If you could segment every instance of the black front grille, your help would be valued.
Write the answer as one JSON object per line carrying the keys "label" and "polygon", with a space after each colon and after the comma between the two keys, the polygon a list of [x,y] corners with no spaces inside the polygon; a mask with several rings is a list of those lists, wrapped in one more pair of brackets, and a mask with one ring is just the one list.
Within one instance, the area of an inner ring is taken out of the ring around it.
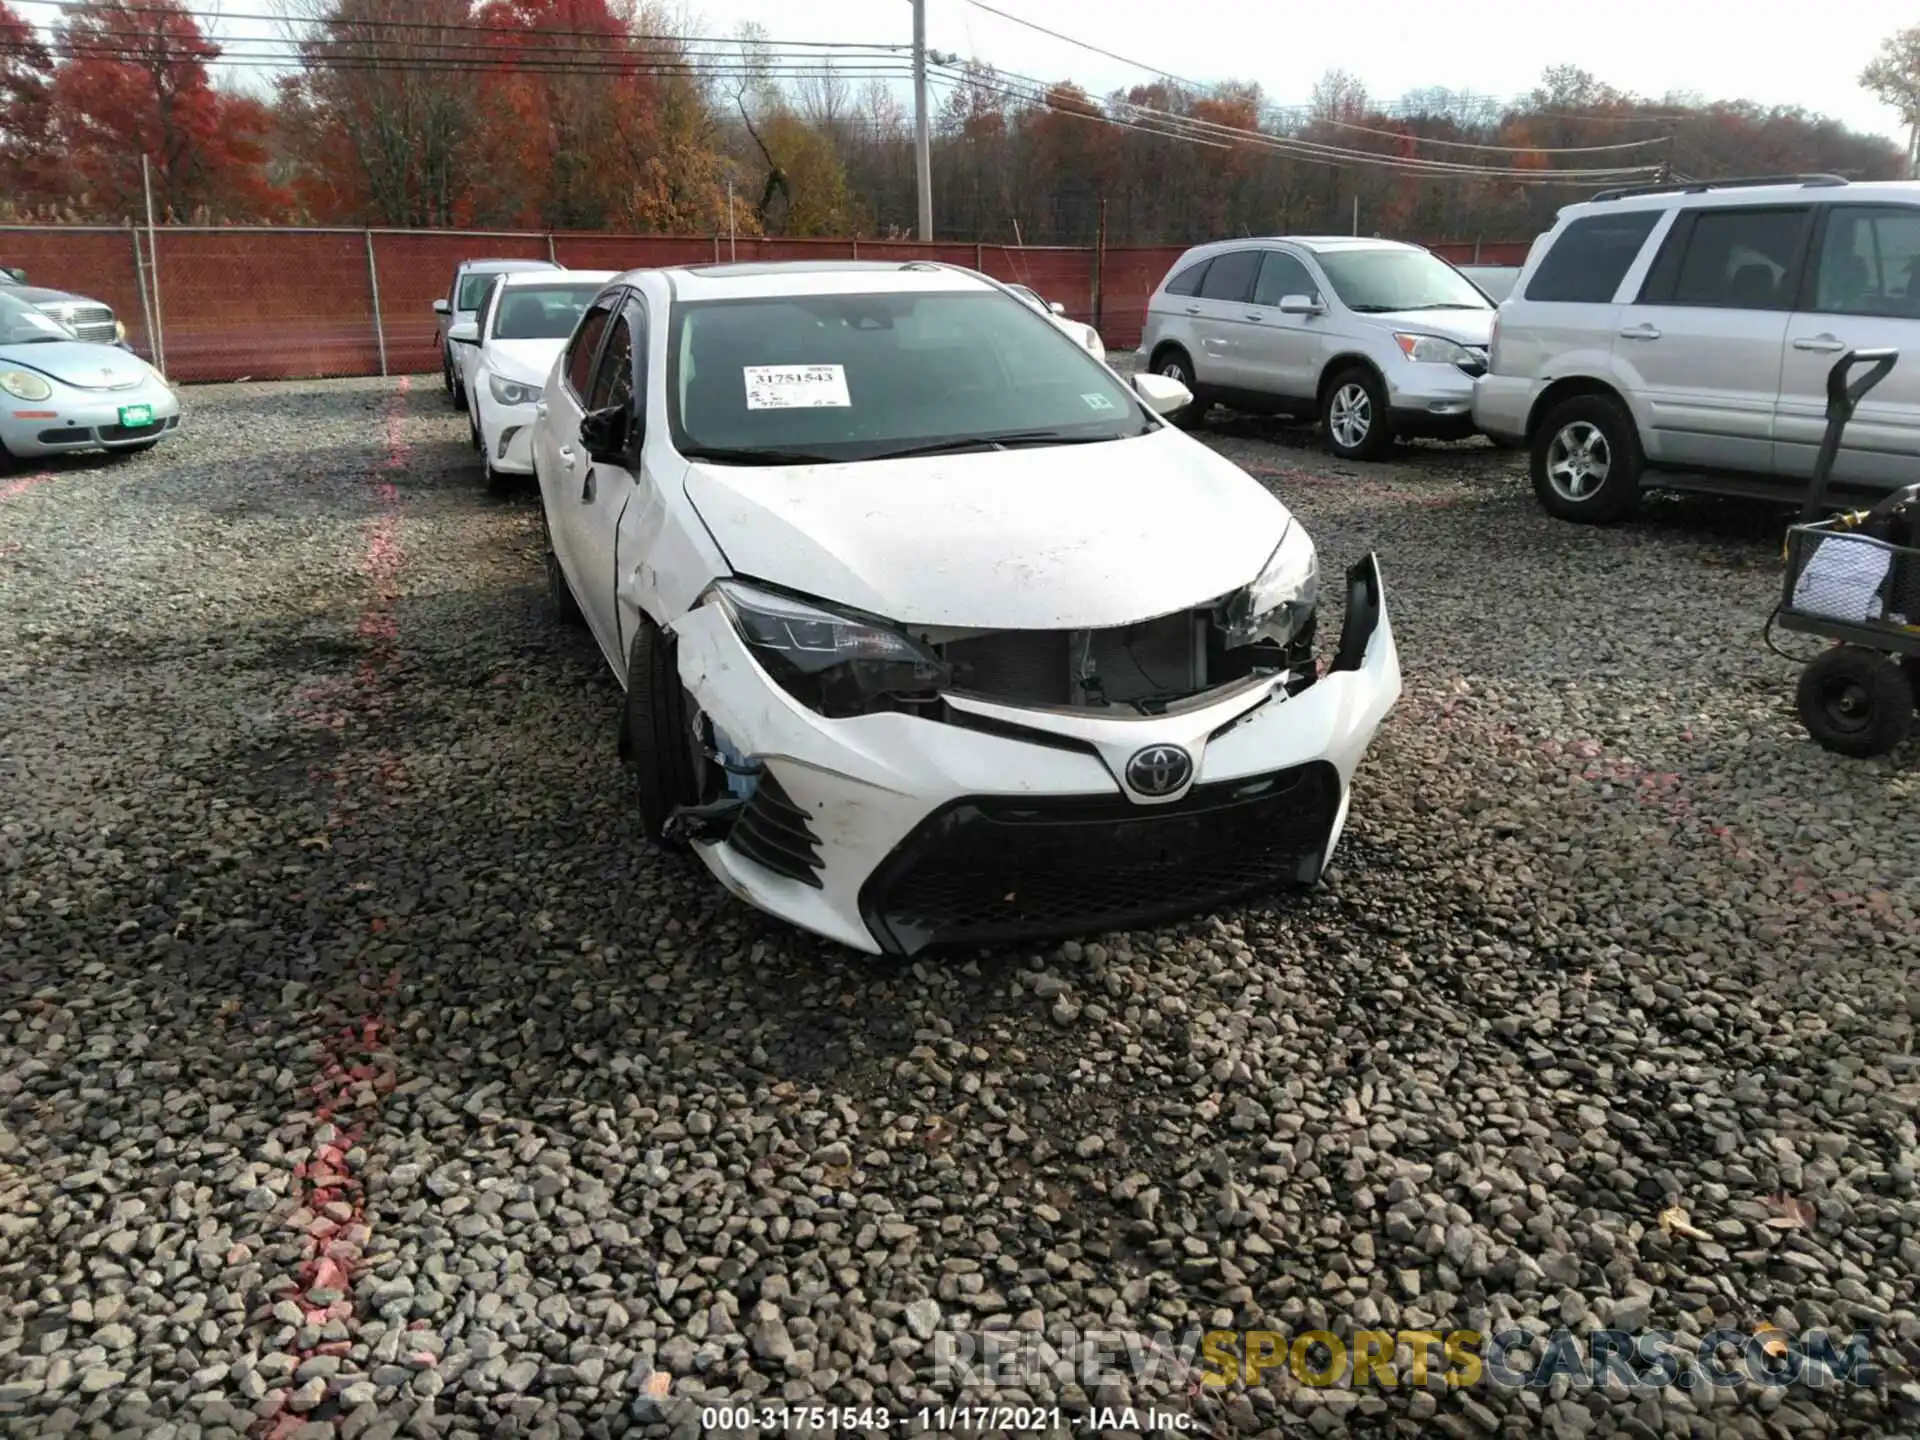
{"label": "black front grille", "polygon": [[763,773],[751,799],[744,805],[725,842],[746,858],[778,874],[820,889],[821,860],[818,841],[812,830],[806,813],[791,799],[770,772]]}
{"label": "black front grille", "polygon": [[1175,804],[1142,807],[1121,796],[1056,799],[977,797],[952,803],[923,822],[870,877],[860,897],[863,915],[883,947],[908,955],[930,945],[1034,940],[1128,928],[1199,910],[1281,883],[1312,884],[1319,876],[1340,794],[1338,773],[1329,762],[1317,761],[1270,775],[1197,787]]}
{"label": "black front grille", "polygon": [[155,437],[173,429],[177,423],[177,417],[168,417],[140,427],[127,427],[116,424],[99,427],[98,433],[102,442],[113,442]]}

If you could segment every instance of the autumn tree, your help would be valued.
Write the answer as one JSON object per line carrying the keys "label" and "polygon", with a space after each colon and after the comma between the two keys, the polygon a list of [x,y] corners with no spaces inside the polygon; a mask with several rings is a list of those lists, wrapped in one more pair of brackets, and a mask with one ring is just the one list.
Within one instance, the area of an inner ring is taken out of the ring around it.
{"label": "autumn tree", "polygon": [[0,0],[0,192],[12,206],[30,208],[56,197],[58,168],[52,141],[52,85],[54,70],[52,55],[33,27],[8,5]]}
{"label": "autumn tree", "polygon": [[1903,30],[1883,41],[1878,54],[1861,72],[1859,83],[1896,112],[1909,128],[1907,147],[1907,173],[1920,176],[1920,24]]}
{"label": "autumn tree", "polygon": [[264,171],[270,116],[260,101],[215,90],[207,67],[222,54],[180,0],[85,0],[69,11],[56,36],[57,63],[51,94],[51,128],[81,198],[97,213],[121,217],[137,213],[143,203],[142,156],[150,158],[155,203],[169,220],[266,218],[279,211],[285,199],[266,183]]}

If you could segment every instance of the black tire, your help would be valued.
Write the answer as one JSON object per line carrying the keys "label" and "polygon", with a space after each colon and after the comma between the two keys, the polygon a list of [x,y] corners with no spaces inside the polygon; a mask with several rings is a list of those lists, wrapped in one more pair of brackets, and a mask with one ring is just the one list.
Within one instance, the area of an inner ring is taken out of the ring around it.
{"label": "black tire", "polygon": [[676,808],[698,802],[699,797],[686,699],[675,662],[673,642],[644,614],[630,650],[627,692],[621,725],[621,757],[633,774],[644,829],[649,841],[663,845],[665,824]]}
{"label": "black tire", "polygon": [[464,384],[457,379],[453,382],[453,402],[457,411],[468,411],[468,398]]}
{"label": "black tire", "polygon": [[444,341],[442,341],[442,365],[443,387],[450,398],[455,392],[455,384],[451,356]]}
{"label": "black tire", "polygon": [[1804,668],[1795,697],[1800,719],[1814,740],[1829,751],[1856,758],[1866,758],[1890,752],[1905,740],[1914,723],[1915,691],[1906,669],[1879,653],[1861,646],[1839,645],[1825,652]]}
{"label": "black tire", "polygon": [[1192,403],[1164,417],[1171,424],[1184,430],[1192,430],[1200,425],[1211,405],[1199,397],[1198,385],[1192,361],[1185,351],[1176,346],[1161,350],[1153,360],[1151,368],[1153,372],[1180,381],[1196,398]]}
{"label": "black tire", "polygon": [[470,445],[477,452],[484,452],[484,441],[477,421],[477,412],[469,408]]}
{"label": "black tire", "polygon": [[554,548],[543,497],[541,508],[545,566],[550,599],[562,624],[575,628],[584,628],[586,623],[584,615],[570,587]]}
{"label": "black tire", "polygon": [[1320,406],[1320,419],[1328,450],[1338,458],[1363,461],[1379,460],[1388,453],[1394,441],[1387,391],[1379,375],[1367,366],[1351,366],[1335,375],[1325,387]]}
{"label": "black tire", "polygon": [[1591,393],[1573,396],[1553,406],[1536,426],[1530,448],[1529,469],[1536,496],[1550,515],[1577,523],[1606,524],[1625,519],[1637,508],[1644,461],[1634,421],[1622,403],[1610,395]]}
{"label": "black tire", "polygon": [[517,488],[520,477],[512,472],[504,472],[494,467],[489,458],[482,455],[483,476],[488,494],[496,498],[505,498],[511,496]]}

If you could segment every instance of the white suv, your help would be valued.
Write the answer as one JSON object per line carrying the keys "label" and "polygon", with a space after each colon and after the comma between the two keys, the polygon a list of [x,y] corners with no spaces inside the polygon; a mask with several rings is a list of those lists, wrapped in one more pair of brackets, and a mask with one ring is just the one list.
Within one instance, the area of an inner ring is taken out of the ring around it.
{"label": "white suv", "polygon": [[1495,307],[1458,269],[1421,247],[1392,241],[1343,237],[1278,237],[1218,242],[1182,254],[1150,298],[1140,351],[1150,370],[1181,381],[1197,399],[1176,422],[1190,426],[1215,402],[1252,413],[1279,413],[1321,420],[1329,448],[1341,458],[1379,459],[1397,437],[1464,438],[1472,434],[1473,381],[1483,371]]}
{"label": "white suv", "polygon": [[1845,434],[1832,477],[1836,488],[1885,491],[1913,482],[1920,459],[1920,247],[1920,183],[1852,183],[1833,175],[1667,185],[1608,192],[1562,210],[1553,229],[1536,241],[1515,290],[1499,310],[1487,373],[1475,383],[1474,417],[1484,432],[1528,448],[1534,490],[1548,512],[1571,521],[1606,522],[1629,515],[1642,488],[1659,486],[1778,498],[1809,477],[1825,430],[1827,373],[1848,350],[1891,347],[1908,354],[1860,405]]}

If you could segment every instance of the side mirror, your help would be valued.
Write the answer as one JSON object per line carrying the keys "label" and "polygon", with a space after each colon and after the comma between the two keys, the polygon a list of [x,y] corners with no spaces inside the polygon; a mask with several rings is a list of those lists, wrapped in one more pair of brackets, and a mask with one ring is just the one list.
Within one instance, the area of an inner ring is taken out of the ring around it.
{"label": "side mirror", "polygon": [[640,438],[632,411],[624,406],[611,406],[585,413],[579,425],[579,438],[589,458],[596,463],[630,468]]}
{"label": "side mirror", "polygon": [[444,316],[451,313],[449,302],[444,298],[439,298],[432,302],[433,311],[438,315]]}
{"label": "side mirror", "polygon": [[1137,393],[1150,410],[1161,416],[1173,414],[1190,404],[1194,398],[1187,386],[1178,380],[1157,373],[1141,372],[1133,376],[1133,385]]}
{"label": "side mirror", "polygon": [[1325,313],[1325,306],[1315,298],[1305,295],[1296,295],[1283,296],[1278,307],[1282,314],[1295,315],[1319,315]]}
{"label": "side mirror", "polygon": [[1049,303],[1048,307],[1052,314],[1059,316],[1064,316],[1066,312],[1065,305],[1061,302],[1055,301]]}
{"label": "side mirror", "polygon": [[480,342],[477,322],[468,321],[453,325],[447,332],[448,339],[454,343],[477,346]]}

